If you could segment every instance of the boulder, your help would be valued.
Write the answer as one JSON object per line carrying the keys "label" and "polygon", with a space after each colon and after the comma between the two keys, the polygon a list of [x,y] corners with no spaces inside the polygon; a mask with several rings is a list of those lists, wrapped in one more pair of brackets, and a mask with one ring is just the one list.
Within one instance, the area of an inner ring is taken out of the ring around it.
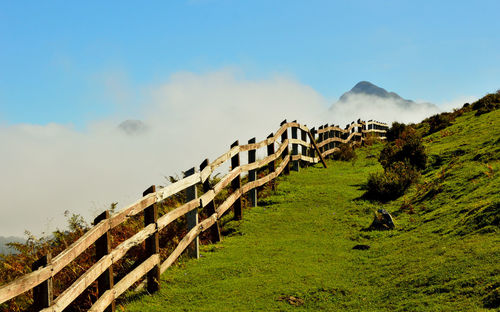
{"label": "boulder", "polygon": [[395,226],[393,220],[392,216],[384,209],[378,209],[375,213],[374,219],[371,225],[370,225],[368,229],[371,230],[387,230],[394,229]]}

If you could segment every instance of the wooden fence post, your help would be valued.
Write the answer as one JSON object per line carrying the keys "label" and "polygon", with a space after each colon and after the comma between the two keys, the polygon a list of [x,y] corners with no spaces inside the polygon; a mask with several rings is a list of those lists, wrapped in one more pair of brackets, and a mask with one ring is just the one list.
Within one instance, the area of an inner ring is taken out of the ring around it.
{"label": "wooden fence post", "polygon": [[[153,293],[159,290],[160,286],[160,264],[156,264],[147,274],[147,290],[149,293]],[[159,235],[157,229],[154,234],[147,238],[145,241],[146,252],[145,257],[146,259],[155,254],[159,254]],[[158,218],[158,208],[157,204],[153,204],[144,210],[144,225],[147,226],[153,223],[156,224],[156,228],[158,228],[156,223]],[[156,187],[153,185],[143,192],[143,196],[152,193],[156,192]]]}
{"label": "wooden fence post", "polygon": [[[235,202],[233,205],[234,217],[235,220],[241,220],[242,218],[241,197],[239,197]],[[240,174],[232,180],[231,185],[233,192],[239,189],[241,185],[241,174]],[[231,169],[234,169],[240,166],[240,161],[239,152],[231,158]],[[232,148],[239,145],[239,141],[237,139],[230,147]]]}
{"label": "wooden fence post", "polygon": [[[317,143],[320,144],[323,140],[323,133],[319,133],[318,135],[318,139]],[[319,149],[322,154],[324,150],[324,146],[323,146],[319,148]],[[322,130],[323,129],[323,125],[319,126],[318,130],[319,130],[318,132]]]}
{"label": "wooden fence post", "polygon": [[[307,134],[305,130],[301,129],[301,139],[303,142],[307,142]],[[303,156],[307,156],[307,147],[304,145],[301,146],[301,151]],[[308,162],[306,161],[301,161],[300,163],[302,167],[306,167],[308,166]]]}
{"label": "wooden fence post", "polygon": [[[97,279],[98,283],[98,295],[101,296],[104,292],[113,288],[114,284],[114,278],[113,267],[112,265],[102,273]],[[96,261],[107,255],[111,252],[111,239],[110,232],[108,231],[98,239],[97,239],[95,243],[96,255]],[[101,221],[110,218],[110,212],[106,210],[94,219],[94,225],[97,225]],[[113,300],[110,304],[105,310],[107,312],[111,312],[115,311],[115,301]]]}
{"label": "wooden fence post", "polygon": [[[275,144],[274,142],[267,145],[267,155],[270,156],[274,154],[275,152]],[[275,161],[273,160],[268,163],[268,174],[274,173],[275,169]],[[271,187],[274,192],[275,189],[275,182],[273,178],[270,182],[271,183]],[[275,135],[272,133],[266,138],[271,138]]]}
{"label": "wooden fence post", "polygon": [[[330,134],[328,130],[327,132],[328,124],[325,124],[323,128],[325,130],[323,138],[324,141],[325,139],[325,141],[329,139],[329,134]],[[324,145],[324,152],[327,152],[330,148],[330,144],[328,143]]]}
{"label": "wooden fence post", "polygon": [[[297,132],[298,128],[296,127],[292,127],[291,130],[291,135],[292,139],[296,139],[298,138],[298,134]],[[292,156],[294,156],[298,155],[298,144],[294,143],[292,143]],[[299,162],[298,160],[294,160],[292,163],[292,170],[298,172],[299,170]],[[295,120],[294,122],[296,122]]]}
{"label": "wooden fence post", "polygon": [[[193,209],[186,214],[187,222],[187,232],[194,228],[198,225],[198,209]],[[188,253],[189,257],[199,259],[199,238],[198,235],[188,247]],[[197,198],[196,184],[186,188],[186,202],[188,202],[196,198]],[[188,177],[195,174],[195,168],[193,167],[184,172],[184,178]]]}
{"label": "wooden fence post", "polygon": [[[217,220],[214,225],[210,227],[209,233],[212,244],[213,243],[219,242],[221,239],[219,224]],[[212,200],[207,204],[205,205],[205,209],[206,209],[209,216],[213,215],[216,211],[215,208],[215,204],[213,200]],[[208,192],[211,188],[209,178],[207,178],[203,183],[203,190],[204,192]],[[205,159],[200,166],[200,171],[201,171],[206,167],[209,165],[209,160]]]}
{"label": "wooden fence post", "polygon": [[[33,288],[33,298],[34,302],[32,307],[37,311],[48,307],[52,305],[53,297],[53,288],[52,277]],[[50,264],[52,259],[50,252],[43,256],[32,264],[32,271],[35,271],[40,268],[46,266]]]}
{"label": "wooden fence post", "polygon": [[[334,136],[335,138],[339,138],[339,134],[338,130],[335,130],[334,132]],[[335,141],[334,144],[334,148],[337,147],[338,147],[338,141]]]}
{"label": "wooden fence post", "polygon": [[315,127],[313,127],[310,131],[311,137],[309,139],[311,145],[309,149],[309,156],[314,158],[315,156],[315,150],[313,146],[312,145],[315,138],[316,132]]}
{"label": "wooden fence post", "polygon": [[[257,188],[254,188],[249,191],[249,200],[250,198],[251,207],[256,207],[257,205]],[[257,150],[253,149],[248,151],[248,163],[250,164],[255,162],[256,160],[256,151]],[[249,170],[248,175],[248,182],[251,182],[256,180],[256,172],[257,172],[254,168],[253,170]],[[249,140],[248,139],[248,144],[252,144],[257,142],[255,137]]]}
{"label": "wooden fence post", "polygon": [[[329,150],[333,149],[335,147],[335,143],[333,141],[329,143]],[[329,133],[329,138],[334,138],[335,134],[334,136],[334,130],[330,130]],[[332,154],[329,156],[333,158],[333,154]],[[335,125],[331,124],[330,127],[332,127]]]}
{"label": "wooden fence post", "polygon": [[[281,140],[282,144],[285,144],[285,140],[286,142],[288,138],[288,129],[285,129],[285,130],[281,136]],[[282,154],[282,159],[285,159],[289,154],[289,150],[288,143],[286,143],[287,145],[284,150]],[[289,167],[289,161],[285,166],[283,172],[285,175],[289,175],[290,170]],[[287,123],[286,119],[281,122],[280,126],[282,126]]]}

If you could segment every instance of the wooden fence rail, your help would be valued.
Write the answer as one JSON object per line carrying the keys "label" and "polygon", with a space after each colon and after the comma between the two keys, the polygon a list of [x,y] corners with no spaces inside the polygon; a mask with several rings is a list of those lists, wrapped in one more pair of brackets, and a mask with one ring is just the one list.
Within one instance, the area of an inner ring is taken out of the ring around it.
{"label": "wooden fence rail", "polygon": [[[135,283],[145,277],[139,288],[146,286],[150,293],[158,291],[160,274],[166,271],[187,248],[192,257],[199,257],[198,237],[201,232],[209,230],[211,242],[216,242],[221,239],[218,221],[232,206],[235,219],[242,219],[241,200],[243,195],[249,193],[251,205],[257,206],[257,188],[270,182],[274,190],[273,180],[283,173],[288,174],[291,161],[293,170],[298,171],[301,166],[320,163],[326,168],[326,164],[324,158],[336,151],[339,143],[361,143],[369,132],[382,137],[388,126],[382,123],[371,121],[367,123],[359,120],[350,124],[344,129],[334,126],[323,125],[316,131],[294,121],[289,123],[284,120],[279,129],[260,142],[256,142],[254,137],[245,145],[239,145],[237,141],[232,144],[229,150],[210,163],[207,158],[200,166],[200,171],[196,172],[194,168],[186,171],[184,178],[163,188],[157,190],[155,186],[148,188],[141,199],[113,214],[107,210],[95,219],[94,226],[65,250],[52,259],[49,253],[34,264],[32,272],[0,287],[0,304],[33,289],[34,309],[46,312],[62,311],[67,307],[93,283],[97,280],[99,297],[89,311],[114,311],[114,301]],[[52,298],[52,278],[93,244],[96,248],[96,262],[71,285],[56,298]],[[183,215],[187,215],[188,231],[170,255],[162,263],[159,252],[158,232]],[[131,248],[144,242],[146,246],[146,259],[115,284],[113,278],[113,264],[122,259]],[[144,213],[144,228],[111,250],[110,245],[110,230],[118,226],[139,213]],[[182,191],[186,191],[186,203],[158,217],[158,205],[164,200]],[[212,188],[208,179],[216,169],[230,159],[232,169]],[[230,185],[231,192],[219,206],[215,207],[214,198]],[[198,220],[198,208],[206,209],[209,217],[200,222]],[[259,160],[256,159],[256,149],[267,148],[267,156]],[[239,154],[248,151],[248,164],[240,164]],[[248,171],[248,182],[241,186],[241,175]],[[257,170],[267,168],[267,175],[257,178]],[[202,184],[203,194],[198,197],[196,191],[196,184]],[[291,138],[287,137],[289,127],[291,131]],[[291,154],[288,145],[292,145]]]}

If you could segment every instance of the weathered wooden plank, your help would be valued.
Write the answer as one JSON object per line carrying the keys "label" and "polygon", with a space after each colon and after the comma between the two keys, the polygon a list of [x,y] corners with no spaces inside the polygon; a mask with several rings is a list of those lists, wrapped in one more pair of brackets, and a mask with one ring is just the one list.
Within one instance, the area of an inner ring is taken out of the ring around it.
{"label": "weathered wooden plank", "polygon": [[147,259],[138,266],[119,281],[112,289],[105,292],[93,305],[89,310],[89,312],[99,312],[104,311],[109,304],[121,295],[148,272],[160,263],[160,257],[158,254],[154,254]]}
{"label": "weathered wooden plank", "polygon": [[290,155],[287,155],[282,161],[280,164],[280,165],[276,170],[274,174],[275,174],[273,178],[278,177],[288,166],[290,159]]}
{"label": "weathered wooden plank", "polygon": [[352,123],[354,124],[350,124],[347,129],[343,129],[339,127],[335,126],[329,126],[318,129],[318,132],[316,133],[320,134],[331,131],[339,131],[343,133],[345,133],[349,132],[355,127],[360,127],[363,125],[358,123]]}
{"label": "weathered wooden plank", "polygon": [[324,157],[328,156],[329,155],[334,153],[335,152],[341,150],[337,147],[335,148],[334,148],[330,150],[325,151],[322,155]]}
{"label": "weathered wooden plank", "polygon": [[[212,171],[211,167],[210,167],[207,162],[206,166],[203,167],[203,169],[200,169],[200,182],[203,183],[207,181],[212,173]],[[208,162],[208,159],[205,160]]]}
{"label": "weathered wooden plank", "polygon": [[7,284],[0,287],[0,302],[2,303],[27,291],[40,284],[48,279],[52,276],[52,265],[49,265],[27,274]]}
{"label": "weathered wooden plank", "polygon": [[158,226],[158,231],[162,230],[164,228],[173,221],[180,217],[197,208],[200,207],[200,203],[199,199],[194,199],[176,208],[175,209],[170,211],[162,216],[158,218],[157,222]]}
{"label": "weathered wooden plank", "polygon": [[218,157],[215,161],[210,164],[210,167],[212,172],[217,168],[223,163],[231,158],[240,152],[240,147],[238,146],[233,146],[229,151]]}
{"label": "weathered wooden plank", "polygon": [[50,265],[27,274],[9,283],[0,287],[0,304],[19,295],[33,288],[56,274],[89,247],[111,227],[107,219],[96,225],[88,231],[79,239],[69,246],[68,248],[52,259],[52,264]]}
{"label": "weathered wooden plank", "polygon": [[297,144],[307,148],[311,147],[310,143],[307,142],[301,139],[297,139],[292,137],[289,141],[291,144]]}
{"label": "weathered wooden plank", "polygon": [[211,189],[201,196],[199,198],[200,203],[200,207],[206,207],[215,197],[217,195],[214,190]]}
{"label": "weathered wooden plank", "polygon": [[264,147],[268,144],[268,140],[267,139],[256,143],[251,143],[244,145],[240,145],[240,152],[245,152],[251,150],[255,150]]}
{"label": "weathered wooden plank", "polygon": [[329,137],[328,139],[324,140],[321,142],[317,144],[319,148],[324,147],[324,146],[329,144],[333,142],[337,142],[344,143],[347,141],[337,137]]}
{"label": "weathered wooden plank", "polygon": [[199,172],[169,185],[155,192],[156,196],[158,202],[171,196],[172,195],[184,190],[185,189],[200,182],[201,182],[201,175]]}
{"label": "weathered wooden plank", "polygon": [[217,214],[214,214],[209,217],[203,221],[198,224],[198,225],[185,235],[174,250],[169,256],[161,265],[161,273],[164,273],[175,261],[182,253],[192,241],[196,237],[203,231],[211,227],[217,220]]}
{"label": "weathered wooden plank", "polygon": [[276,132],[273,137],[274,142],[281,138],[282,134],[287,131],[288,127],[289,128],[287,124],[286,125],[286,120],[280,124],[280,127]]}
{"label": "weathered wooden plank", "polygon": [[316,163],[320,162],[319,158],[315,157],[312,157],[303,155],[299,155],[298,159],[311,163]]}
{"label": "weathered wooden plank", "polygon": [[109,220],[110,224],[110,229],[111,229],[121,224],[131,217],[142,212],[146,208],[155,203],[157,200],[153,193],[148,195],[142,198],[137,201],[136,202],[117,212],[112,215]]}
{"label": "weathered wooden plank", "polygon": [[[214,196],[215,198],[215,192],[211,188],[210,184],[208,180],[203,182],[203,192],[205,192],[201,198],[200,196],[200,206],[205,208],[208,215],[212,215],[216,212],[215,207]],[[214,222],[216,223],[210,228],[209,233],[210,239],[213,244],[221,240],[221,236],[218,222]],[[208,159],[205,159],[200,166],[200,170],[203,171],[205,167],[208,167],[209,163]]]}
{"label": "weathered wooden plank", "polygon": [[274,172],[263,177],[251,182],[247,183],[241,187],[241,191],[243,195],[244,194],[255,188],[260,186],[268,182],[276,177],[276,173]]}
{"label": "weathered wooden plank", "polygon": [[[349,133],[348,137],[344,139],[337,137],[330,137],[320,141],[322,142],[317,143],[318,148],[322,149],[323,148],[327,145],[333,142],[347,143],[351,141],[353,136],[361,136],[362,134],[358,132],[348,133],[350,132],[342,130],[342,132],[346,134]],[[321,134],[322,132],[325,137],[327,132],[323,130],[329,128],[323,128],[325,129],[321,129]],[[331,154],[331,153],[332,152],[328,153]],[[325,150],[326,152],[326,147]]]}
{"label": "weathered wooden plank", "polygon": [[70,304],[92,283],[104,272],[112,265],[112,257],[108,255],[103,257],[98,261],[89,269],[83,274],[69,287],[61,294],[54,300],[54,304],[50,307],[41,311],[45,312],[52,311],[57,312],[62,311]]}
{"label": "weathered wooden plank", "polygon": [[[300,125],[296,123],[282,123],[281,127],[277,130],[276,134],[267,137],[267,139],[254,144],[240,145],[240,152],[248,151],[248,150],[261,148],[276,142],[279,139],[283,132],[284,132],[289,128],[295,125],[298,126]],[[299,127],[303,128],[308,130],[307,127],[301,126]]]}
{"label": "weathered wooden plank", "polygon": [[69,287],[54,300],[54,304],[47,310],[43,310],[44,312],[53,311],[62,311],[72,302],[92,283],[114,262],[116,262],[124,256],[129,249],[140,244],[148,237],[156,231],[156,224],[150,224],[139,232],[119,245],[107,255],[103,257],[84,273]]}
{"label": "weathered wooden plank", "polygon": [[217,195],[223,188],[224,188],[230,184],[236,177],[240,175],[241,171],[241,167],[237,166],[239,167],[234,168],[227,174],[214,186],[214,190]]}
{"label": "weathered wooden plank", "polygon": [[242,192],[239,188],[232,193],[232,194],[228,196],[224,202],[218,207],[217,208],[217,215],[219,219],[240,197],[242,193]]}
{"label": "weathered wooden plank", "polygon": [[[259,168],[275,160],[280,157],[280,156],[287,146],[287,144],[281,144],[277,152],[276,151],[275,153],[273,148],[272,154],[258,161],[251,164],[247,164],[243,165],[240,166],[241,170],[241,172],[248,171]],[[269,155],[269,151],[268,149],[268,153]]]}

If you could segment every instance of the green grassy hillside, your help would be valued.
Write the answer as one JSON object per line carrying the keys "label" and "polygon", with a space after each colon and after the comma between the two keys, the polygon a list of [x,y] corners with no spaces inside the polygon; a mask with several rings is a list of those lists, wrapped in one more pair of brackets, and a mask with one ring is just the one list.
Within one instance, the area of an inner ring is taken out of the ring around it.
{"label": "green grassy hillside", "polygon": [[[151,296],[129,296],[126,304],[119,306],[129,311],[315,311],[320,310],[379,311],[480,311],[498,308],[500,303],[500,243],[499,226],[500,204],[500,176],[499,169],[500,147],[500,110],[478,116],[471,112],[457,118],[451,126],[424,138],[429,157],[429,164],[418,183],[412,186],[403,197],[385,204],[368,201],[362,198],[368,174],[382,169],[377,160],[382,144],[358,149],[356,162],[328,162],[329,168],[311,167],[281,179],[277,192],[261,201],[258,207],[245,211],[243,222],[232,222],[233,234],[216,245],[202,246],[202,259],[185,261],[164,273],[161,292]],[[373,221],[373,211],[383,207],[394,215],[396,227],[393,231],[363,231]],[[353,250],[358,243],[370,246],[368,250]]]}

